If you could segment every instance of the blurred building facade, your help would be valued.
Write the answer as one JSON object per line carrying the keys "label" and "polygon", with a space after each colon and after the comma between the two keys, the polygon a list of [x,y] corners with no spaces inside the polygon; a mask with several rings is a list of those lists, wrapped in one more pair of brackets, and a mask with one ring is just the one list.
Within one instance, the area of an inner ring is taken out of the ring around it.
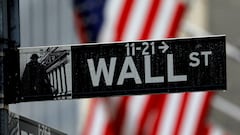
{"label": "blurred building facade", "polygon": [[[240,23],[240,16],[238,13],[240,10],[240,1],[232,0],[225,1],[223,0],[212,0],[208,2],[209,10],[208,17],[209,31],[215,34],[226,34],[227,40],[230,43],[234,46],[237,53],[233,55],[236,55],[234,59],[228,56],[227,59],[227,82],[228,88],[226,92],[222,92],[218,93],[218,94],[219,98],[216,98],[215,98],[218,102],[215,102],[215,104],[219,104],[220,108],[213,107],[210,117],[211,121],[215,123],[219,123],[221,127],[228,130],[231,134],[236,135],[240,133],[240,128],[239,130],[240,122],[240,85],[239,81],[240,71],[240,56],[239,52],[240,48],[240,38],[239,40],[240,33],[240,29],[237,27]],[[223,102],[220,100],[218,99],[223,98]]]}

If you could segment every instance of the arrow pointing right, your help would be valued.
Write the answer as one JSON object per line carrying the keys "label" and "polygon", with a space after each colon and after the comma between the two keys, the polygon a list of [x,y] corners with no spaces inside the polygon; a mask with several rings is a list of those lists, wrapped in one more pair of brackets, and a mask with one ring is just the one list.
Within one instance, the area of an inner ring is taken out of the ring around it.
{"label": "arrow pointing right", "polygon": [[163,53],[164,53],[168,50],[169,46],[163,41],[161,42],[163,46],[158,46],[158,49],[163,49],[162,52]]}

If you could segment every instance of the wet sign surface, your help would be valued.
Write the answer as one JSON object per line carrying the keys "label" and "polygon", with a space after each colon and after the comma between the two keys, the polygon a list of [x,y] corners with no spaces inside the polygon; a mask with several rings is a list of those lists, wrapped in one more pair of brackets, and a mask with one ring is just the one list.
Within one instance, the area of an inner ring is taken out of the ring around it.
{"label": "wet sign surface", "polygon": [[112,43],[90,44],[80,45],[60,46],[25,48],[19,49],[20,57],[20,69],[21,91],[18,99],[21,101],[42,100],[68,99],[86,97],[95,97],[121,95],[146,94],[157,93],[188,92],[211,90],[226,90],[226,59],[225,36],[210,36],[212,37],[189,38],[145,41],[122,42]]}

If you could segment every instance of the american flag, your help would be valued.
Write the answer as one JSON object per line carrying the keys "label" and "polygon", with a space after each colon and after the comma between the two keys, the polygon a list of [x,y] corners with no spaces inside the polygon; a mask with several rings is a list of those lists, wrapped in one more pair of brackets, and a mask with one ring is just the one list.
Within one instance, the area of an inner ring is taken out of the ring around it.
{"label": "american flag", "polygon": [[[85,135],[221,135],[225,133],[212,127],[214,126],[206,122],[207,115],[209,111],[210,104],[213,94],[209,92],[197,92],[195,93],[156,94],[154,95],[128,96],[105,98],[96,98],[91,100],[90,107],[84,126],[82,134]],[[75,23],[79,37],[82,42],[101,42],[124,41],[148,39],[159,39],[172,37],[176,36],[187,9],[187,2],[180,0],[107,0],[74,0],[74,7]]]}

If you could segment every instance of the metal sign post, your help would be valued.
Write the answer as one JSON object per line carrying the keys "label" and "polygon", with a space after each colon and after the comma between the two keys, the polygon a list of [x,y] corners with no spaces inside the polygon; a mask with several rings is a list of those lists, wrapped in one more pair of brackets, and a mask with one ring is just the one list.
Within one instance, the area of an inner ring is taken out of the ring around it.
{"label": "metal sign post", "polygon": [[4,49],[7,48],[7,44],[3,41],[8,38],[7,25],[7,0],[0,0],[0,35],[1,40],[0,45],[0,134],[3,135],[7,135],[8,133],[8,111],[4,103],[4,65],[3,61],[4,57]]}
{"label": "metal sign post", "polygon": [[17,0],[0,0],[0,134],[3,135],[7,135],[8,133],[8,105],[5,97],[9,94],[10,94],[10,90],[15,90],[16,92],[17,84],[16,86],[18,74],[17,67],[13,67],[19,64],[17,60],[16,48],[19,47],[20,43],[19,14],[19,1]]}

